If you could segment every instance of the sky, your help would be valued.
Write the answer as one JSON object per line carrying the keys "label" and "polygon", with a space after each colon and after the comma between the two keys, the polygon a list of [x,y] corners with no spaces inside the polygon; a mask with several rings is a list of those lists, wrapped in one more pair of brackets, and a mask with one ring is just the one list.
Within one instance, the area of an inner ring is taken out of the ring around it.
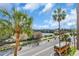
{"label": "sky", "polygon": [[33,18],[32,28],[35,29],[57,29],[58,27],[58,22],[53,19],[52,14],[53,16],[53,11],[57,9],[57,8],[61,8],[66,11],[66,15],[67,14],[65,19],[61,21],[61,28],[67,29],[71,29],[76,28],[77,24],[76,26],[77,21],[76,23],[77,19],[76,6],[76,4],[74,3],[13,3],[15,4],[9,3],[0,3],[0,8],[5,8],[10,12],[12,8],[12,7],[16,7],[16,9],[26,13],[27,14]]}

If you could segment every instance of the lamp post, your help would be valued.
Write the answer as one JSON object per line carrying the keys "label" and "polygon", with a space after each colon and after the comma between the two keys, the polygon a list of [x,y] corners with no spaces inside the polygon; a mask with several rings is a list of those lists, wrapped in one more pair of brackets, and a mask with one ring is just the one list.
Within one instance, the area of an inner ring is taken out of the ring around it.
{"label": "lamp post", "polygon": [[77,3],[77,48],[79,51],[79,3]]}

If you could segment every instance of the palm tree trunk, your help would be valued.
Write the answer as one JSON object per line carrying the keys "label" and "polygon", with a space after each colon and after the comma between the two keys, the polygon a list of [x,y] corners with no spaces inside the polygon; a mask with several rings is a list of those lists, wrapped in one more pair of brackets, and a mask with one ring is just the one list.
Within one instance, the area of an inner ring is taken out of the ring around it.
{"label": "palm tree trunk", "polygon": [[20,38],[19,40],[20,34],[20,30],[18,26],[16,28],[16,44],[14,54],[14,56],[17,56],[18,46],[19,48],[20,42],[19,44]]}
{"label": "palm tree trunk", "polygon": [[16,46],[15,47],[14,56],[17,56],[17,54],[19,43],[19,33],[16,33]]}
{"label": "palm tree trunk", "polygon": [[60,20],[59,22],[59,48],[61,44],[60,43],[61,43],[60,40]]}

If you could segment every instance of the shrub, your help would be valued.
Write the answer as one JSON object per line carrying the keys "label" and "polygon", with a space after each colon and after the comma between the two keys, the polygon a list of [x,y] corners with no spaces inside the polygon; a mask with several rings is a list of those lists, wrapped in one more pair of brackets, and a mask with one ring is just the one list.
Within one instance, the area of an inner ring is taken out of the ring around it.
{"label": "shrub", "polygon": [[35,32],[33,35],[34,40],[35,39],[39,39],[42,38],[42,33],[40,32]]}
{"label": "shrub", "polygon": [[70,49],[69,55],[72,56],[75,54],[76,50],[76,48],[72,47]]}

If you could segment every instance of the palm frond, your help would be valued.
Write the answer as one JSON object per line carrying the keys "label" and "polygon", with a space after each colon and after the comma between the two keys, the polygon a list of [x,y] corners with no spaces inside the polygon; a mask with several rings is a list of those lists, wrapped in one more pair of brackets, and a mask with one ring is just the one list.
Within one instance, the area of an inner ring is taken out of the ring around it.
{"label": "palm frond", "polygon": [[66,15],[66,12],[60,8],[56,8],[58,9],[54,10],[53,18],[54,20],[59,22],[60,21],[64,19],[65,19]]}
{"label": "palm frond", "polygon": [[7,16],[11,17],[10,13],[5,9],[0,9],[0,14],[1,12],[3,16]]}
{"label": "palm frond", "polygon": [[12,25],[9,21],[4,19],[0,19],[0,24],[2,24],[8,27],[10,27]]}

